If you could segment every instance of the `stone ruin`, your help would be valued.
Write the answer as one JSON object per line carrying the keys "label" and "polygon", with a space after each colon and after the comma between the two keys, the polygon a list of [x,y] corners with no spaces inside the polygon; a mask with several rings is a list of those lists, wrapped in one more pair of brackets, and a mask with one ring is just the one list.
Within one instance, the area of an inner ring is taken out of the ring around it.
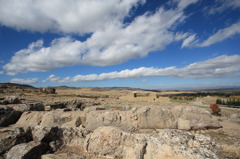
{"label": "stone ruin", "polygon": [[46,88],[39,88],[39,89],[41,93],[50,94],[55,94],[56,93],[56,89],[52,87],[48,87]]}

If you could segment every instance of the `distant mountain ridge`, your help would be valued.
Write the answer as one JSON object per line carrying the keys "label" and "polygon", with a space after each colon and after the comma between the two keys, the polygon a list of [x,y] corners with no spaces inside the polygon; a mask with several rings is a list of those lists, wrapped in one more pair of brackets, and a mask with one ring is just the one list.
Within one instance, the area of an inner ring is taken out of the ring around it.
{"label": "distant mountain ridge", "polygon": [[[119,90],[124,89],[129,90],[136,91],[140,90],[145,91],[159,92],[164,91],[184,91],[240,91],[240,87],[238,86],[234,87],[230,87],[210,88],[212,87],[206,88],[192,88],[186,89],[188,88],[183,89],[179,88],[173,89],[144,89],[140,88],[124,87],[88,87],[93,89],[91,90],[97,90],[101,91],[106,90],[104,91],[108,90],[119,89]],[[29,85],[25,84],[9,83],[0,83],[0,87],[1,89],[8,88],[26,89],[37,89],[39,88]],[[80,89],[84,87],[63,86],[52,86],[50,87],[54,87],[57,89]]]}
{"label": "distant mountain ridge", "polygon": [[24,84],[9,83],[0,83],[0,88],[11,88],[26,89],[37,89],[37,88],[30,85]]}

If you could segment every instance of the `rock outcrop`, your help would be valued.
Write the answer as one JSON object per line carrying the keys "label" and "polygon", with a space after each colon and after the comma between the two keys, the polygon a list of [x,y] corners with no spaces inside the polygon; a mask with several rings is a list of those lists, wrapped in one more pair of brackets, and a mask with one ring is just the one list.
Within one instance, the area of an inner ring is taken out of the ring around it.
{"label": "rock outcrop", "polygon": [[82,111],[68,111],[66,112],[60,109],[54,111],[50,111],[44,114],[41,121],[40,125],[43,126],[68,126],[77,127],[84,122],[85,122],[85,113]]}
{"label": "rock outcrop", "polygon": [[9,107],[0,107],[0,127],[5,127],[12,124],[16,123],[20,117],[22,113],[23,112],[17,111]]}
{"label": "rock outcrop", "polygon": [[124,159],[133,158],[139,159],[168,158],[175,158],[182,159],[186,158],[199,159],[203,159],[208,158],[217,159],[216,152],[220,148],[217,144],[211,141],[208,137],[201,135],[197,134],[193,134],[186,131],[166,129],[159,132],[160,133],[140,134],[133,134],[121,131],[121,130],[115,127],[101,127],[96,129],[93,133],[88,135],[85,141],[84,147],[87,152],[95,154],[102,156],[110,156],[114,158],[120,158]]}
{"label": "rock outcrop", "polygon": [[89,130],[93,130],[101,126],[115,126],[119,127],[123,130],[133,131],[139,129],[162,129],[167,128],[188,130],[199,129],[220,128],[219,122],[213,119],[211,114],[207,111],[200,108],[190,107],[156,107],[158,106],[152,107],[147,106],[138,109],[134,108],[129,111],[117,111],[119,110],[111,111],[91,111],[86,114],[86,121],[85,125]]}
{"label": "rock outcrop", "polygon": [[96,110],[96,109],[85,111],[65,111],[62,109],[58,109],[53,111],[43,112],[24,112],[19,120],[15,125],[35,126],[39,125],[44,126],[68,126],[77,127],[81,125],[85,125],[87,129],[92,131],[99,127],[104,126],[115,126],[120,128],[126,131],[135,131],[139,129],[162,129],[166,128],[187,130],[204,129],[216,128],[220,128],[218,121],[213,119],[211,114],[203,109],[199,108],[189,107],[158,107],[143,107],[138,109],[134,108],[128,111],[110,110]]}
{"label": "rock outcrop", "polygon": [[48,149],[48,145],[44,143],[37,142],[31,141],[33,142],[19,144],[13,147],[7,152],[6,159],[36,159],[40,157],[45,153],[46,153]]}
{"label": "rock outcrop", "polygon": [[15,126],[20,127],[30,127],[40,125],[41,122],[44,114],[46,113],[42,111],[26,111],[28,112],[24,112],[21,116],[20,118],[15,125]]}
{"label": "rock outcrop", "polygon": [[10,104],[21,104],[22,103],[18,97],[14,96],[7,96],[9,97],[5,97],[4,100],[0,103],[5,105]]}
{"label": "rock outcrop", "polygon": [[12,147],[16,145],[21,143],[25,143],[30,141],[32,140],[32,136],[31,131],[29,128],[25,129],[21,128],[13,128],[15,127],[9,128],[10,127],[6,128],[1,128],[0,131],[0,136],[1,134],[0,141],[0,156],[10,149]]}
{"label": "rock outcrop", "polygon": [[94,130],[99,127],[104,126],[114,126],[119,127],[124,130],[129,131],[135,131],[138,127],[138,121],[134,114],[133,115],[132,111],[105,111],[100,110],[98,111],[90,111],[90,112],[86,114],[86,123],[84,124],[88,130]]}
{"label": "rock outcrop", "polygon": [[[10,104],[6,106],[10,108],[11,108],[17,111],[23,112],[28,111],[44,111],[45,109],[44,110],[44,105],[41,103],[30,103],[28,104]],[[0,107],[4,107],[3,105]]]}
{"label": "rock outcrop", "polygon": [[52,110],[58,109],[62,109],[67,108],[71,110],[82,110],[82,111],[87,107],[99,105],[100,103],[93,102],[93,101],[77,100],[71,100],[73,101],[60,102],[56,102],[49,104],[49,105]]}
{"label": "rock outcrop", "polygon": [[[13,159],[17,158],[19,159],[38,158],[42,155],[43,158],[60,158],[64,156],[69,156],[70,159],[81,158],[89,159],[92,158],[111,158],[113,159],[118,158],[125,159],[134,158],[138,159],[167,158],[175,158],[182,159],[186,158],[199,159],[203,159],[208,158],[217,159],[216,153],[219,151],[219,146],[208,137],[199,134],[195,134],[187,131],[172,129],[159,129],[152,133],[131,133],[123,131],[116,127],[106,126],[97,128],[93,132],[89,132],[86,128],[80,127],[48,127],[36,126],[25,130],[21,129],[21,131],[14,130],[13,137],[9,137],[6,135],[0,143],[2,145],[6,145],[1,147],[1,154],[6,153],[5,155],[7,159]],[[68,148],[77,150],[76,154],[72,153],[52,154],[44,155],[46,152],[53,153],[60,150],[70,149]]]}

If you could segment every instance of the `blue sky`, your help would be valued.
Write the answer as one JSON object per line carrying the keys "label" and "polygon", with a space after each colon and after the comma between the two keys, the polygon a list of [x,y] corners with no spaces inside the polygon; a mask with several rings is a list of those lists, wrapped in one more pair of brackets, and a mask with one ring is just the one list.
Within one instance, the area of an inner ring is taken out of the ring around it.
{"label": "blue sky", "polygon": [[240,86],[240,0],[153,0],[56,0],[52,1],[46,0],[0,0],[0,82],[8,82],[33,85],[37,87],[62,85],[84,87],[131,87],[151,89],[207,88],[230,87]]}

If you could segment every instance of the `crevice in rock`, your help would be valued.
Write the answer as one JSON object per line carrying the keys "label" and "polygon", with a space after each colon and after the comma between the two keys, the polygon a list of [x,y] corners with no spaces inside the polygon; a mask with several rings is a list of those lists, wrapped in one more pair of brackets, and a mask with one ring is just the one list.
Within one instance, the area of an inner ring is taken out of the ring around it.
{"label": "crevice in rock", "polygon": [[146,150],[148,143],[146,142],[143,146],[141,150],[140,151],[140,155],[139,159],[144,159],[144,155],[146,154]]}

